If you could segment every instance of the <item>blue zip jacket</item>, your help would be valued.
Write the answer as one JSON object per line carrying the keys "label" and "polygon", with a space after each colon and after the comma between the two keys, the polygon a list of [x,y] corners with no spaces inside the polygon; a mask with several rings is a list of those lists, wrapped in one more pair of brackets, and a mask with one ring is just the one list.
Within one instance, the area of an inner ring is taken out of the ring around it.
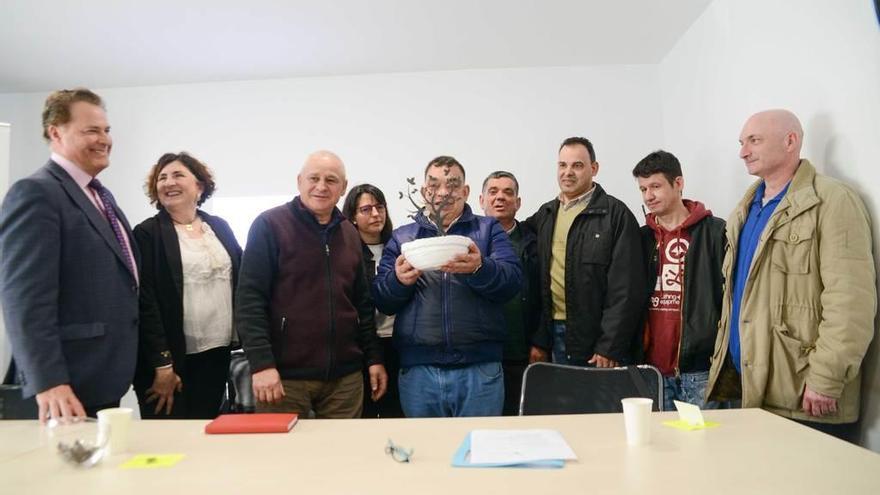
{"label": "blue zip jacket", "polygon": [[400,253],[401,244],[417,239],[439,236],[438,229],[424,216],[418,213],[414,223],[396,229],[387,243],[372,288],[373,296],[378,310],[386,314],[396,314],[393,337],[393,342],[400,354],[401,368],[420,365],[458,366],[484,362],[501,361],[506,332],[503,305],[519,292],[521,285],[521,266],[507,235],[496,219],[474,215],[466,204],[462,216],[449,229],[448,234],[465,236],[473,240],[482,255],[482,267],[474,274],[451,274],[438,271],[424,272],[413,286],[403,286],[395,275],[395,262]]}

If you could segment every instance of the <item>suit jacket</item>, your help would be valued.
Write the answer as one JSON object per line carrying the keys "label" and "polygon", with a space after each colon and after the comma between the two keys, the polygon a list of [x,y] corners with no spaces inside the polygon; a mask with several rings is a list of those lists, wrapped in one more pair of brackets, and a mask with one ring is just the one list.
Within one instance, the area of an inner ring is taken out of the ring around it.
{"label": "suit jacket", "polygon": [[[140,307],[140,339],[135,387],[141,393],[152,384],[155,368],[173,362],[175,372],[182,377],[186,364],[186,348],[183,327],[183,273],[179,241],[172,219],[165,210],[160,210],[158,214],[144,221],[134,228],[135,241],[142,255],[140,270],[141,284]],[[233,289],[237,284],[242,251],[227,221],[199,210],[198,215],[210,226],[229,255],[232,263],[232,283]]]}
{"label": "suit jacket", "polygon": [[[136,358],[138,314],[138,285],[126,262],[122,250],[107,220],[70,176],[56,163],[50,161],[31,176],[17,182],[10,188],[0,211],[0,287],[7,330],[26,398],[60,384],[69,384],[84,406],[91,407],[118,401],[131,385]],[[133,239],[128,222],[113,200],[112,206],[126,233]],[[133,256],[138,259],[136,247],[132,241]]]}

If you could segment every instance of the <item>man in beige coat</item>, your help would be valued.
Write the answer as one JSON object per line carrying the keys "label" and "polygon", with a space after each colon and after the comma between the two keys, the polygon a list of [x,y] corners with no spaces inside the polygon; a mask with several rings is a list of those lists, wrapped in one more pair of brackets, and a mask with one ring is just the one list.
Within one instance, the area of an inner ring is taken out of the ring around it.
{"label": "man in beige coat", "polygon": [[803,130],[796,116],[786,110],[770,110],[753,115],[742,129],[740,154],[750,174],[762,179],[751,186],[727,222],[728,249],[723,268],[726,283],[719,330],[706,395],[713,400],[742,399],[742,407],[759,407],[842,438],[853,439],[860,403],[860,365],[872,337],[876,303],[875,276],[869,218],[860,197],[845,184],[817,173],[809,161],[800,158]]}

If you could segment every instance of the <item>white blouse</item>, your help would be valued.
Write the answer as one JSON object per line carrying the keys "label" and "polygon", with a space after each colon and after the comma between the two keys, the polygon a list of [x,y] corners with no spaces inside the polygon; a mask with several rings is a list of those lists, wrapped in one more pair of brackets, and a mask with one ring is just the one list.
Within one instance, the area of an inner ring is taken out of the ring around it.
{"label": "white blouse", "polygon": [[232,289],[232,267],[231,258],[209,225],[205,221],[201,222],[203,235],[199,240],[188,237],[184,226],[176,225],[180,248],[183,273],[183,327],[187,354],[197,353],[230,344],[233,332]]}
{"label": "white blouse", "polygon": [[[393,335],[394,316],[385,315],[377,310],[375,313],[375,320],[377,328],[377,335],[381,338],[389,338]],[[367,245],[373,256],[375,263],[376,271],[377,271],[382,255],[384,244],[369,244]]]}

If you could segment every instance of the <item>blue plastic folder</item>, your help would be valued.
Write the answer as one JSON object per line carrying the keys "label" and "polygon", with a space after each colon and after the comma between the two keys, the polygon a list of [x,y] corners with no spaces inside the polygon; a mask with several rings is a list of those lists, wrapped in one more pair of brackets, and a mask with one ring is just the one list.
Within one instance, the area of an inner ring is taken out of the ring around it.
{"label": "blue plastic folder", "polygon": [[452,462],[452,467],[470,467],[487,468],[504,467],[527,468],[549,468],[556,469],[564,467],[566,461],[559,459],[546,460],[520,463],[470,463],[471,438],[471,434],[468,433],[454,455]]}

